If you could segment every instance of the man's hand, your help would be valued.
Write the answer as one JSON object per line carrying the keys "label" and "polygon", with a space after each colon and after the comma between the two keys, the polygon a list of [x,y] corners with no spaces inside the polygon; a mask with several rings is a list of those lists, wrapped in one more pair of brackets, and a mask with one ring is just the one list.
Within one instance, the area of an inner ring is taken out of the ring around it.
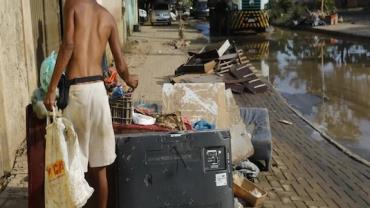
{"label": "man's hand", "polygon": [[133,90],[137,88],[138,84],[138,79],[134,77],[136,76],[130,76],[128,80],[126,82],[127,85],[133,89]]}
{"label": "man's hand", "polygon": [[47,110],[51,112],[53,111],[53,107],[55,106],[55,102],[56,94],[55,90],[52,92],[48,91],[48,92],[45,97],[44,100],[44,104]]}

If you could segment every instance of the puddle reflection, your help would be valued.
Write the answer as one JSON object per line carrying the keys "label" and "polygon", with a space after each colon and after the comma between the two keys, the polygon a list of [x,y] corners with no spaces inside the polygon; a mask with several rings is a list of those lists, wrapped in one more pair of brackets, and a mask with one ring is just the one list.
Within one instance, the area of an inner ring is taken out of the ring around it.
{"label": "puddle reflection", "polygon": [[357,153],[370,160],[370,45],[362,44],[307,32],[298,32],[276,29],[275,32],[259,38],[247,38],[235,41],[241,44],[248,57],[252,59],[257,68],[262,69],[264,75],[270,75],[269,79],[290,103],[304,114],[307,118],[316,123],[331,136]]}

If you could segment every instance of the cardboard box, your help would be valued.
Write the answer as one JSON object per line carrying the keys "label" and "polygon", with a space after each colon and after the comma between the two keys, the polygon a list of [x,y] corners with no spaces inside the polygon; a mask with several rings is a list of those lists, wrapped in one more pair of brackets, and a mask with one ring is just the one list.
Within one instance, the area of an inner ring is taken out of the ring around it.
{"label": "cardboard box", "polygon": [[213,124],[215,124],[217,129],[228,129],[230,126],[229,116],[227,112],[225,89],[224,83],[177,83],[173,85],[172,84],[164,83],[162,90],[162,113],[172,113],[180,110],[182,116],[186,117],[193,123],[203,119]]}
{"label": "cardboard box", "polygon": [[[252,182],[237,174],[233,174],[233,189],[234,195],[244,200],[250,205],[254,207],[256,207],[262,204],[266,197],[267,196],[267,192],[258,187]],[[262,196],[258,197],[252,193],[254,192],[261,193],[259,194]]]}

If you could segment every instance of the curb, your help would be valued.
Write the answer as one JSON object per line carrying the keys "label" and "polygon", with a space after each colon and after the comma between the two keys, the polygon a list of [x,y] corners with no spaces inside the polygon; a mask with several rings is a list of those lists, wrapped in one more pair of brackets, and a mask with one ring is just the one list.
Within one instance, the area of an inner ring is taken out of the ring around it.
{"label": "curb", "polygon": [[326,35],[331,35],[339,37],[347,38],[351,39],[355,41],[359,41],[358,37],[359,39],[360,37],[362,42],[370,43],[370,35],[363,35],[359,34],[349,33],[338,31],[328,30],[320,28],[316,28],[315,27],[311,28],[303,28],[299,30],[314,32]]}

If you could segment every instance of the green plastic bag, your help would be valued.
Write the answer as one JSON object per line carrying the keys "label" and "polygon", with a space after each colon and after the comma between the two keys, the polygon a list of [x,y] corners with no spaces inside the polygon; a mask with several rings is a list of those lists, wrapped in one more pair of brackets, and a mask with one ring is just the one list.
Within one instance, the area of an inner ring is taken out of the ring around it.
{"label": "green plastic bag", "polygon": [[40,79],[41,89],[46,93],[48,89],[54,69],[56,62],[57,57],[57,53],[54,51],[42,62],[40,72]]}

